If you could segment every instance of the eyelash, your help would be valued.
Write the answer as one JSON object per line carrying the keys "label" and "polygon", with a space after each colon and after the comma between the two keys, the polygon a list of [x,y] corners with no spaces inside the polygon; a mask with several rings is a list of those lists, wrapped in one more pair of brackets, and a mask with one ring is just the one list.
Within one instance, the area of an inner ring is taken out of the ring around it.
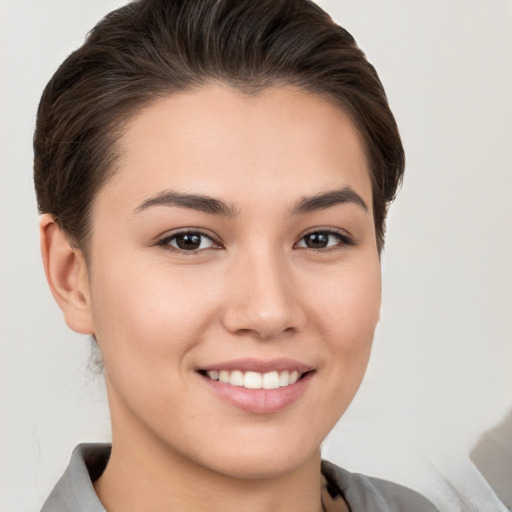
{"label": "eyelash", "polygon": [[[203,251],[222,248],[222,245],[211,236],[199,230],[189,229],[191,230],[182,230],[166,236],[159,240],[156,245],[184,254],[196,254]],[[317,252],[322,252],[341,248],[354,246],[355,242],[352,237],[343,232],[331,229],[323,229],[319,228],[305,234],[294,244],[294,248],[304,249]],[[333,236],[338,239],[337,243],[331,246],[318,248],[310,247],[298,247],[298,244],[313,235],[326,235],[328,238]],[[181,236],[183,237],[188,235],[200,237],[199,247],[195,249],[186,249],[171,245],[172,242],[177,240]],[[200,247],[205,239],[209,240],[213,246],[203,248]]]}
{"label": "eyelash", "polygon": [[[173,233],[164,237],[157,242],[157,246],[161,246],[174,251],[185,254],[193,254],[207,250],[213,249],[217,249],[222,248],[221,244],[218,242],[211,236],[199,230],[189,229]],[[185,235],[196,236],[201,238],[200,245],[203,243],[204,239],[211,241],[212,247],[192,249],[190,250],[185,249],[171,245],[171,242],[175,240],[181,236],[187,236]]]}
{"label": "eyelash", "polygon": [[335,230],[331,228],[329,229],[317,228],[303,235],[300,239],[295,245],[296,246],[300,242],[306,239],[306,237],[314,235],[327,235],[327,237],[333,236],[339,240],[335,245],[326,247],[319,248],[305,247],[300,247],[312,251],[322,252],[324,251],[333,250],[345,247],[350,247],[355,245],[354,239],[346,233],[341,231]]}

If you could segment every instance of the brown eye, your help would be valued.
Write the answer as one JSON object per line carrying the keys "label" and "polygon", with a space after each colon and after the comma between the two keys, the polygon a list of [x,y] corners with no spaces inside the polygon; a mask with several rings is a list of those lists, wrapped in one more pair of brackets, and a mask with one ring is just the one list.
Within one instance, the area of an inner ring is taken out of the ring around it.
{"label": "brown eye", "polygon": [[319,249],[327,247],[329,243],[329,233],[322,233],[313,233],[305,236],[304,239],[306,247],[314,249]]}
{"label": "brown eye", "polygon": [[296,245],[296,247],[303,248],[314,249],[318,250],[353,245],[352,240],[346,235],[333,231],[315,231],[317,232],[312,232],[302,237]]}
{"label": "brown eye", "polygon": [[208,236],[199,232],[180,232],[182,233],[177,233],[165,238],[158,244],[163,246],[167,245],[178,250],[191,252],[194,251],[198,251],[211,248],[215,246],[214,241]]}
{"label": "brown eye", "polygon": [[201,236],[197,234],[180,234],[175,237],[177,247],[183,250],[194,250],[198,249],[201,245]]}

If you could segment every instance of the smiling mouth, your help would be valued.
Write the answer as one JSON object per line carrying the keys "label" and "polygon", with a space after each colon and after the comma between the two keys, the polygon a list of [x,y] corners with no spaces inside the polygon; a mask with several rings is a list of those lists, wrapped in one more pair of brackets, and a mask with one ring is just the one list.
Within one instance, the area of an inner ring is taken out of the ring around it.
{"label": "smiling mouth", "polygon": [[288,358],[278,358],[270,360],[263,360],[251,358],[239,359],[214,363],[212,365],[196,368],[197,372],[213,395],[241,410],[254,414],[272,414],[286,409],[299,400],[307,391],[317,371],[315,367],[297,360]]}
{"label": "smiling mouth", "polygon": [[198,372],[214,381],[218,381],[222,383],[237,387],[242,387],[248,389],[276,389],[294,384],[309,372],[300,373],[296,370],[290,371],[286,370],[282,371],[273,371],[262,373],[251,371],[247,371],[235,370],[231,371],[225,370],[210,370]]}

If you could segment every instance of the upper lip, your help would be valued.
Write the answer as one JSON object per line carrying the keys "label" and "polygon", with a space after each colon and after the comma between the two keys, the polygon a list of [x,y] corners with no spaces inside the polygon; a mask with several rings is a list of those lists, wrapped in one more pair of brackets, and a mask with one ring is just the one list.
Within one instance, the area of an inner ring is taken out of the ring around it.
{"label": "upper lip", "polygon": [[302,374],[307,372],[313,370],[313,367],[299,361],[288,358],[280,358],[268,360],[262,360],[251,358],[245,358],[243,359],[238,359],[212,364],[197,369],[200,371],[230,371],[239,370],[243,372],[252,371],[254,372],[265,373],[273,371],[296,371]]}

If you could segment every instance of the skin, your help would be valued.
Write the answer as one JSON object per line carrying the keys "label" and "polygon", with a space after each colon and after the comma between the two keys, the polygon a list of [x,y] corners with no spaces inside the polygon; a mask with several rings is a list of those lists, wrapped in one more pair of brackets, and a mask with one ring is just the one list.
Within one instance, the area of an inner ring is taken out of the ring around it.
{"label": "skin", "polygon": [[[129,511],[207,510],[212,504],[222,511],[320,511],[320,444],[353,399],[365,372],[380,308],[381,276],[371,205],[372,192],[364,146],[354,125],[341,109],[325,99],[291,87],[269,88],[256,95],[246,95],[220,83],[159,99],[128,122],[120,144],[120,158],[116,172],[95,197],[89,260],[85,262],[79,250],[72,249],[50,216],[41,219],[43,259],[50,286],[72,330],[96,336],[103,356],[112,423],[113,452],[106,470],[94,487],[108,512]],[[274,413],[256,413],[240,409],[212,392],[198,368],[247,357],[262,360],[286,357],[306,364],[313,370],[303,393],[293,403]],[[168,191],[212,197],[228,205],[228,216],[170,204],[148,204],[148,200]],[[348,187],[359,196],[367,208],[352,200],[297,213],[297,205],[305,198]],[[181,251],[169,236],[188,228],[207,234],[199,250]],[[328,237],[327,248],[308,248],[308,233],[338,231]]]}

